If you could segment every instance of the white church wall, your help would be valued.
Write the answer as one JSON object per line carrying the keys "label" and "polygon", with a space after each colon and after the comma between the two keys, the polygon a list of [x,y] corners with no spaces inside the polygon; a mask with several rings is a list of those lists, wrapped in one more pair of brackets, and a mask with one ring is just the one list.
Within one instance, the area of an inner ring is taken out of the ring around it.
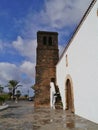
{"label": "white church wall", "polygon": [[[81,116],[97,123],[98,123],[98,80],[98,15],[97,17],[98,0],[89,14],[86,19],[83,23],[78,32],[74,38],[71,44],[61,59],[58,63],[56,67],[57,71],[57,84],[59,87],[62,99],[63,104],[65,109],[66,104],[65,93],[65,80],[68,73],[71,76],[73,83],[74,99],[75,113]],[[66,67],[66,53],[68,57],[68,67]]]}
{"label": "white church wall", "polygon": [[58,85],[61,96],[63,104],[63,108],[65,109],[65,86],[64,88],[65,84],[65,81],[66,69],[65,70],[66,65],[65,61],[65,57],[63,57],[63,59],[57,64],[56,71],[57,81],[57,85]]}

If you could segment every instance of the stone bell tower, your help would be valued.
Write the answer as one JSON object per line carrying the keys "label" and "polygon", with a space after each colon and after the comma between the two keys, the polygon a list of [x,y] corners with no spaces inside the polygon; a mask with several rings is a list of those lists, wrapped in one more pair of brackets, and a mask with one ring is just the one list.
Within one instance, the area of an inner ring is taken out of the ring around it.
{"label": "stone bell tower", "polygon": [[49,106],[50,104],[50,83],[51,79],[55,79],[56,77],[56,67],[55,67],[59,59],[58,41],[58,33],[56,32],[50,32],[42,31],[38,31],[37,34],[37,47],[36,51],[37,55],[36,60],[36,69],[35,86],[35,104],[34,102],[35,107],[45,106]]}

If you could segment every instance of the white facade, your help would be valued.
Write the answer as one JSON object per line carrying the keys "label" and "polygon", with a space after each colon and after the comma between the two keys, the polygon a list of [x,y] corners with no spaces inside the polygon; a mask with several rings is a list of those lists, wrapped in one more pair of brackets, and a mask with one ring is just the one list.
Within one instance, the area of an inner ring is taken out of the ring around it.
{"label": "white facade", "polygon": [[56,94],[55,87],[53,82],[50,82],[50,107],[54,109],[55,109],[55,101],[56,97],[54,95]]}
{"label": "white facade", "polygon": [[[71,41],[71,42],[68,48],[66,49],[58,63],[56,67],[57,84],[59,88],[63,104],[63,107],[65,110],[66,106],[66,81],[67,77],[71,77],[72,88],[70,89],[73,89],[74,104],[75,114],[76,114],[94,122],[98,123],[98,18],[97,14],[98,4],[98,0],[97,0],[89,12],[86,17],[83,21],[75,35]],[[66,61],[68,62],[68,66],[65,64],[67,64]],[[66,60],[66,56],[67,54],[67,58]]]}

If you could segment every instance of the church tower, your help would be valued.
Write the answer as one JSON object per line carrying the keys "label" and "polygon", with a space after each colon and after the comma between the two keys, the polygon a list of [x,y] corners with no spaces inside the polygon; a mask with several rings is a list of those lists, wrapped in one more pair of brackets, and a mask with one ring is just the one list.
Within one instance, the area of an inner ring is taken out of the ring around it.
{"label": "church tower", "polygon": [[51,80],[56,78],[56,67],[55,67],[59,59],[58,41],[58,33],[56,32],[50,32],[42,31],[38,31],[37,34],[37,45],[36,54],[37,52],[36,61],[36,69],[35,86],[35,107],[42,106],[49,106],[50,104],[50,82]]}

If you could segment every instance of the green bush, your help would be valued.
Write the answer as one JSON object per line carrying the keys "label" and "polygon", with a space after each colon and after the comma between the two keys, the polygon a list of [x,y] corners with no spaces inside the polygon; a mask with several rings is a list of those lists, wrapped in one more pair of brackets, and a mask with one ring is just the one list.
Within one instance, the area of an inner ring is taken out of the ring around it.
{"label": "green bush", "polygon": [[1,94],[0,97],[0,104],[2,105],[5,101],[9,99],[9,95],[7,94]]}

